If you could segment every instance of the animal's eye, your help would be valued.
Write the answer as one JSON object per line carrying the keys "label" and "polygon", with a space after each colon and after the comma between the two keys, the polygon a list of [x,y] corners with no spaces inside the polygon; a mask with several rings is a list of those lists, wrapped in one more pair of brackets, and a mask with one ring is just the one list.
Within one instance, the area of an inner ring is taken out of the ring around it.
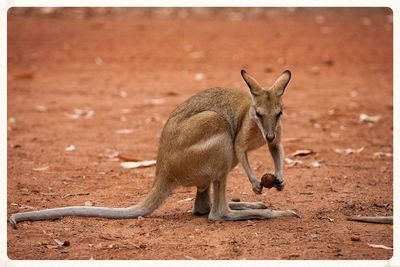
{"label": "animal's eye", "polygon": [[256,110],[256,115],[258,118],[262,118],[262,115],[258,112]]}
{"label": "animal's eye", "polygon": [[278,114],[277,112],[277,116],[278,118],[282,116],[283,114],[283,112],[281,110]]}

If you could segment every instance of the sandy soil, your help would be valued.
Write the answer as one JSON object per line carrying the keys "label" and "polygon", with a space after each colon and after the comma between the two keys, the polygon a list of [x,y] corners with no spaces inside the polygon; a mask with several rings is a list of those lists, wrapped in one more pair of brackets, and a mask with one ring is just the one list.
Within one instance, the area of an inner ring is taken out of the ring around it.
{"label": "sandy soil", "polygon": [[[243,67],[267,87],[287,67],[293,72],[292,80],[285,94],[284,143],[287,158],[301,160],[302,164],[285,167],[286,187],[284,191],[264,190],[262,195],[254,195],[243,169],[239,166],[232,171],[228,184],[228,198],[239,198],[243,201],[262,201],[273,209],[293,209],[301,215],[302,219],[286,218],[264,221],[216,222],[190,214],[196,188],[178,188],[165,204],[143,220],[115,220],[92,218],[66,218],[54,221],[20,223],[15,231],[8,225],[8,256],[12,259],[390,259],[393,250],[369,247],[368,243],[393,247],[393,226],[348,222],[345,217],[356,215],[391,215],[393,206],[392,169],[393,126],[392,119],[392,26],[390,10],[384,9],[194,9],[164,9],[36,10],[12,9],[8,17],[8,213],[63,206],[92,204],[98,206],[126,207],[138,202],[150,191],[155,167],[127,170],[110,157],[116,151],[140,159],[155,159],[159,135],[169,114],[177,105],[196,92],[214,86],[245,88],[239,72]],[[266,146],[250,154],[250,161],[259,177],[266,171],[273,171],[273,165]],[[360,113],[382,116],[376,123],[359,123]],[[316,153],[296,158],[290,155],[298,149],[312,149]],[[335,149],[363,150],[347,155],[336,153]],[[58,247],[55,239],[70,241],[70,246]],[[313,161],[320,161],[321,168],[310,167]],[[76,150],[69,152],[64,150],[73,144]]]}

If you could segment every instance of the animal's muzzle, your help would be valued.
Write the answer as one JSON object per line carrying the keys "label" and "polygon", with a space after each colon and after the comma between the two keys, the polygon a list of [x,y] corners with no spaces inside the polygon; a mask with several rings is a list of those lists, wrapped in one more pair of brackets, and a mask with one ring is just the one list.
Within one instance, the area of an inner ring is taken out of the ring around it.
{"label": "animal's muzzle", "polygon": [[272,142],[275,138],[275,134],[268,134],[267,133],[266,138],[269,142]]}

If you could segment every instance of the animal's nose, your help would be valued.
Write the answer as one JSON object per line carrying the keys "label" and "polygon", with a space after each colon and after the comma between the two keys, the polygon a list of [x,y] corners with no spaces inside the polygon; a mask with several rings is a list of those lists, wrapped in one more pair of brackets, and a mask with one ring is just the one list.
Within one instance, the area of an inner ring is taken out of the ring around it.
{"label": "animal's nose", "polygon": [[266,139],[270,142],[274,140],[275,136],[275,135],[273,132],[272,134],[268,134],[266,135]]}

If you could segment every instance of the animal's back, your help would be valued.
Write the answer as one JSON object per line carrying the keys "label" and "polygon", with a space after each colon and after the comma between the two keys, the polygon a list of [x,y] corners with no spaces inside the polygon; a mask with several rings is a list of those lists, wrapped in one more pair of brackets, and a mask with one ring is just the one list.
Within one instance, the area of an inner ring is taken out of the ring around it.
{"label": "animal's back", "polygon": [[248,109],[251,103],[249,95],[245,92],[237,89],[220,88],[218,87],[205,90],[191,97],[178,106],[171,114],[169,119],[165,126],[167,127],[171,123],[180,123],[199,113],[207,111],[213,111],[220,115],[230,126],[230,131],[234,134],[241,126],[242,117]]}

